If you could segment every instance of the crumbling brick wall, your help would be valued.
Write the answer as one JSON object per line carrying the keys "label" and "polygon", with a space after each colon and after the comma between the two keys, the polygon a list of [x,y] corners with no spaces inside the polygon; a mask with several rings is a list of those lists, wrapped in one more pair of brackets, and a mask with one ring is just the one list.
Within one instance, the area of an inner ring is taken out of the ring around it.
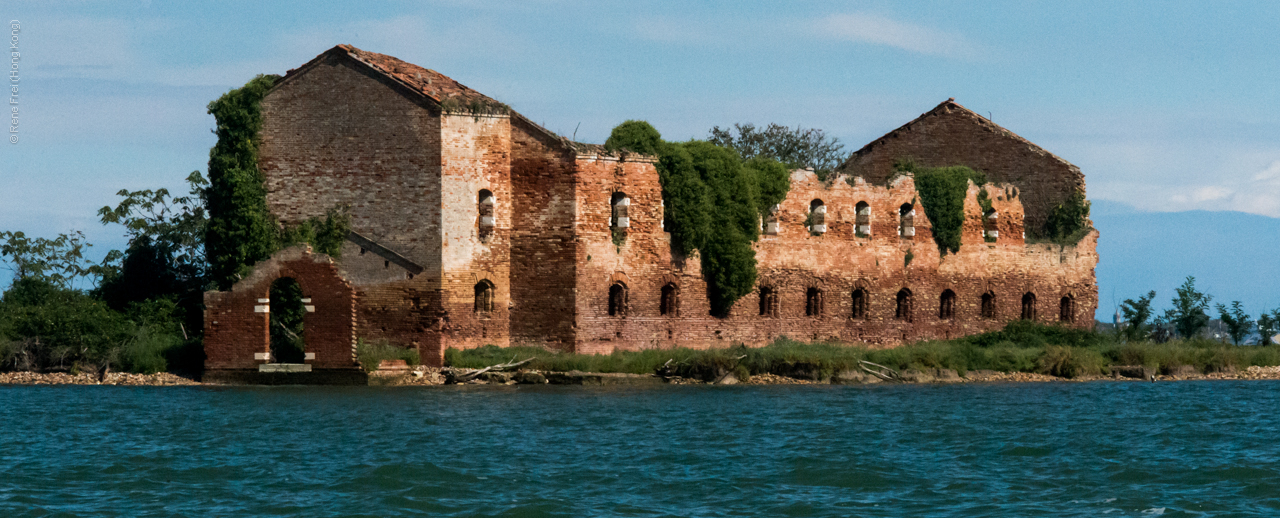
{"label": "crumbling brick wall", "polygon": [[1012,184],[1020,189],[1029,231],[1039,232],[1052,210],[1075,192],[1085,192],[1084,176],[1079,168],[950,100],[907,124],[868,144],[856,152],[838,170],[848,176],[860,176],[872,183],[883,184],[895,174],[894,165],[897,160],[912,160],[922,167],[937,167],[963,165],[985,172],[989,181]]}
{"label": "crumbling brick wall", "polygon": [[256,370],[258,365],[270,361],[265,355],[270,353],[269,322],[269,298],[272,283],[281,278],[292,278],[301,286],[304,304],[310,307],[303,320],[305,352],[315,356],[305,361],[315,369],[356,369],[355,352],[355,318],[356,296],[354,288],[347,282],[332,259],[322,254],[313,254],[308,246],[299,246],[280,251],[256,265],[250,275],[234,284],[229,291],[211,291],[205,293],[205,370],[243,369]]}

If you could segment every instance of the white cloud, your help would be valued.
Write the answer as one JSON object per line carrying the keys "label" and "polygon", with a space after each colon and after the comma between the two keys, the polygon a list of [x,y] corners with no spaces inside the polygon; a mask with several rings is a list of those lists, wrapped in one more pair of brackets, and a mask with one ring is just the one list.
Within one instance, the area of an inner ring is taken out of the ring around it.
{"label": "white cloud", "polygon": [[866,13],[847,13],[830,15],[818,21],[816,26],[821,33],[830,38],[852,42],[889,46],[916,53],[949,57],[969,57],[975,53],[974,45],[958,33],[898,21],[878,15]]}

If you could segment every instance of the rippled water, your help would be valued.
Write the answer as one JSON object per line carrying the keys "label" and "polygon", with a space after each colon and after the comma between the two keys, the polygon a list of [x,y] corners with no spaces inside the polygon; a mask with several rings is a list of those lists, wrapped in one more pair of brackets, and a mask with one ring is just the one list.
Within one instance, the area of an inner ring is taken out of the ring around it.
{"label": "rippled water", "polygon": [[0,515],[222,516],[263,515],[352,516],[422,515],[495,516],[915,516],[1280,515],[1280,428],[1276,414],[1280,383],[1258,382],[1117,383],[854,387],[824,386],[719,387],[677,386],[648,388],[516,387],[414,388],[0,387]]}

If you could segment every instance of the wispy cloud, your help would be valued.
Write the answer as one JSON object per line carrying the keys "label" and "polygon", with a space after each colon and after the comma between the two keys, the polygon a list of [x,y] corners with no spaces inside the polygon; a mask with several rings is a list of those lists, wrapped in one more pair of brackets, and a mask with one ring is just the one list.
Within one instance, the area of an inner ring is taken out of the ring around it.
{"label": "wispy cloud", "polygon": [[879,15],[867,13],[830,14],[816,23],[819,33],[829,38],[857,43],[887,46],[922,54],[949,57],[971,57],[977,53],[977,47],[963,36],[958,33],[895,20]]}

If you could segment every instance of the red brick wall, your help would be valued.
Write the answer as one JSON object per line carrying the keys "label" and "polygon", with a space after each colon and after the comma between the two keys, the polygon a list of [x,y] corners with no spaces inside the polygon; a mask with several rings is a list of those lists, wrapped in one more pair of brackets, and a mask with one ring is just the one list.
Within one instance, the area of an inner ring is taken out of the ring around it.
{"label": "red brick wall", "polygon": [[333,261],[325,255],[311,253],[308,247],[294,247],[276,253],[271,258],[256,265],[251,275],[235,284],[228,292],[205,292],[205,326],[204,345],[206,356],[205,369],[255,369],[265,361],[255,359],[255,353],[267,353],[271,350],[268,331],[270,313],[255,311],[255,307],[269,304],[258,299],[268,299],[272,283],[278,279],[288,277],[298,281],[304,298],[309,298],[316,311],[307,313],[304,318],[305,352],[315,354],[315,359],[306,361],[316,369],[355,369],[355,313],[356,297],[354,288],[344,280]]}
{"label": "red brick wall", "polygon": [[1077,191],[1084,192],[1085,184],[1083,173],[1075,166],[955,103],[948,101],[908,124],[869,144],[857,152],[839,169],[848,176],[861,176],[869,182],[883,185],[894,173],[893,167],[895,160],[911,158],[920,165],[930,167],[964,165],[986,172],[989,181],[1013,184],[1021,190],[1021,200],[1026,211],[1028,228],[1040,229],[1055,206]]}

